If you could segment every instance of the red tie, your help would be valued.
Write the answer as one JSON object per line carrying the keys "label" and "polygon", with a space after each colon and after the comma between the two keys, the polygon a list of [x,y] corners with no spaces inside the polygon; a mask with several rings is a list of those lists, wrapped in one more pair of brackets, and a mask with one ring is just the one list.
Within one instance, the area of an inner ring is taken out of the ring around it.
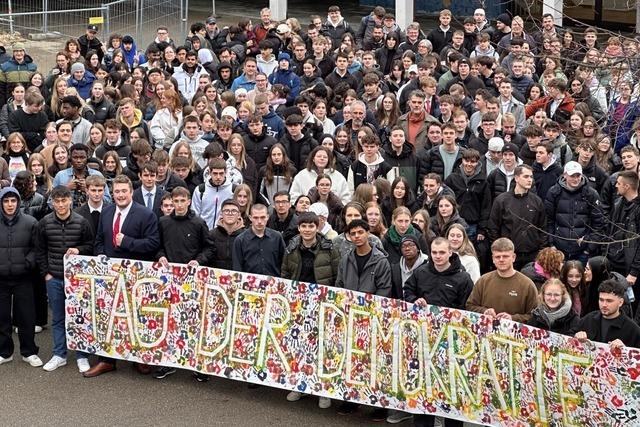
{"label": "red tie", "polygon": [[116,220],[113,226],[113,230],[112,241],[114,247],[116,247],[117,246],[116,241],[116,237],[120,232],[120,224],[121,214],[119,211],[117,214]]}

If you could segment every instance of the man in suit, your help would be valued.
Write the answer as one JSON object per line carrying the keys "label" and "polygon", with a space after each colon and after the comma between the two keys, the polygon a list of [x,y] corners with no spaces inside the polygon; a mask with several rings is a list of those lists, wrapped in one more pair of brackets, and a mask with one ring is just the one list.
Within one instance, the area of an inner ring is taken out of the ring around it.
{"label": "man in suit", "polygon": [[109,204],[105,203],[103,198],[106,181],[104,177],[97,175],[92,175],[86,178],[85,183],[87,190],[87,203],[75,209],[74,211],[89,221],[94,236],[96,234],[102,209]]}
{"label": "man in suit", "polygon": [[[160,241],[157,217],[151,210],[133,200],[133,185],[130,179],[124,175],[117,175],[113,182],[114,204],[104,208],[99,220],[94,249],[94,255],[104,255],[111,257],[138,260],[154,260],[160,245]],[[94,377],[115,370],[115,360],[101,357],[99,363],[83,374],[87,378]],[[151,368],[145,365],[136,365],[140,373],[147,374],[151,372]]]}
{"label": "man in suit", "polygon": [[156,181],[158,165],[155,161],[151,160],[142,165],[138,174],[141,184],[141,186],[134,191],[133,196],[134,201],[146,207],[154,212],[158,218],[162,216],[161,206],[162,204],[162,198],[165,193],[165,191],[156,185]]}

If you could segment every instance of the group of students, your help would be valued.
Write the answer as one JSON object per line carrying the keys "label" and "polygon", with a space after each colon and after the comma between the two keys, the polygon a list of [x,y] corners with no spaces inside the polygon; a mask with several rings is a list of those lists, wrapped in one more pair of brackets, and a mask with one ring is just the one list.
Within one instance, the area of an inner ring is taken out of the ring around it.
{"label": "group of students", "polygon": [[[247,19],[220,29],[214,17],[192,25],[186,41],[178,46],[165,26],[158,27],[155,40],[142,52],[130,35],[111,34],[103,45],[93,24],[56,54],[56,66],[46,75],[38,70],[22,43],[13,44],[10,56],[0,51],[0,134],[4,142],[0,165],[2,211],[0,256],[0,364],[13,360],[12,322],[18,329],[21,356],[33,366],[42,366],[33,334],[50,324],[54,342],[53,356],[43,367],[49,372],[67,364],[64,324],[63,255],[100,254],[120,258],[203,265],[335,286],[407,301],[469,310],[614,345],[639,346],[633,287],[640,272],[638,179],[640,122],[635,77],[640,66],[638,40],[611,37],[601,49],[596,28],[586,28],[582,42],[569,30],[555,27],[551,15],[542,16],[541,28],[529,35],[521,18],[502,13],[491,26],[481,8],[456,31],[449,10],[441,11],[438,26],[425,35],[416,22],[400,30],[392,14],[377,6],[353,29],[332,5],[325,20],[314,14],[304,29],[296,18],[274,23],[268,8],[261,9],[258,24]],[[83,353],[77,353],[77,368],[88,378],[115,370],[114,360],[102,359],[92,367]],[[372,418],[397,424],[410,416],[404,412],[376,410]],[[176,370],[162,367],[152,372],[160,380]],[[415,416],[415,425],[433,425],[433,417]],[[345,401],[338,411],[349,414],[357,407]],[[294,402],[303,396],[293,391],[286,398]],[[321,397],[319,406],[328,408],[332,401]],[[152,373],[149,366],[138,365],[139,372]]]}

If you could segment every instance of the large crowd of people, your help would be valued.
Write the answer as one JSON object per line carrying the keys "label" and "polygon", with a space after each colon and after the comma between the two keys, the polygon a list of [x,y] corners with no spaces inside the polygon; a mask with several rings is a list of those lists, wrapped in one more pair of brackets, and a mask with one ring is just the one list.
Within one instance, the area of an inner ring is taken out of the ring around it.
{"label": "large crowd of people", "polygon": [[[468,310],[618,347],[640,347],[640,331],[633,288],[640,272],[639,107],[640,41],[613,35],[605,40],[597,28],[587,27],[577,32],[555,26],[552,15],[543,15],[539,26],[504,12],[491,24],[481,8],[454,29],[451,11],[441,10],[438,27],[425,32],[417,22],[400,29],[392,14],[377,6],[354,27],[345,21],[338,6],[330,6],[325,19],[315,14],[304,27],[296,17],[275,23],[268,8],[261,9],[258,23],[248,19],[220,29],[214,16],[191,25],[187,40],[174,40],[166,27],[158,27],[155,40],[142,50],[130,34],[110,34],[100,41],[94,24],[55,54],[55,68],[42,71],[21,42],[0,48],[0,134],[3,142],[0,171],[0,365],[13,360],[12,327],[16,327],[23,361],[42,367],[34,337],[48,324],[53,335],[53,354],[43,369],[51,372],[66,364],[63,256],[77,254],[208,266],[324,284],[406,301]],[[115,370],[115,361],[103,358],[91,367],[86,354],[76,353],[78,370],[87,378]],[[374,419],[397,423],[409,418],[409,413],[375,410]],[[152,372],[159,380],[177,371],[165,366]],[[434,418],[415,415],[415,425],[433,426]],[[350,414],[358,405],[341,401],[339,413]],[[331,407],[331,399],[319,398],[320,408]],[[137,365],[142,374],[152,373],[151,366]],[[304,397],[291,391],[289,402]],[[445,426],[461,425],[460,421],[446,420]]]}

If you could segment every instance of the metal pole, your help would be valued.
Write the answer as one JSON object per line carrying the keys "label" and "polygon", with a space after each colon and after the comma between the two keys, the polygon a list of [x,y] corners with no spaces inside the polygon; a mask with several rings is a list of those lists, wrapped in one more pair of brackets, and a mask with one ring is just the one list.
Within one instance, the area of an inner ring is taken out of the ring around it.
{"label": "metal pole", "polygon": [[640,34],[640,0],[636,0],[636,23],[635,30],[636,34]]}
{"label": "metal pole", "polygon": [[141,0],[136,0],[135,22],[135,37],[138,42],[140,41],[139,35],[140,33],[140,29],[141,7],[140,9],[141,4]]}
{"label": "metal pole", "polygon": [[43,33],[47,33],[48,31],[48,0],[43,0]]}
{"label": "metal pole", "polygon": [[11,35],[14,33],[13,23],[12,8],[12,0],[8,0],[8,5],[9,25],[9,31]]}
{"label": "metal pole", "polygon": [[[216,16],[216,9],[215,0],[212,0],[212,9],[211,16]],[[640,1],[640,0],[637,0],[639,1]]]}
{"label": "metal pole", "polygon": [[103,23],[105,34],[108,35],[110,34],[110,27],[109,10],[109,6],[105,4],[101,4],[102,11]]}

